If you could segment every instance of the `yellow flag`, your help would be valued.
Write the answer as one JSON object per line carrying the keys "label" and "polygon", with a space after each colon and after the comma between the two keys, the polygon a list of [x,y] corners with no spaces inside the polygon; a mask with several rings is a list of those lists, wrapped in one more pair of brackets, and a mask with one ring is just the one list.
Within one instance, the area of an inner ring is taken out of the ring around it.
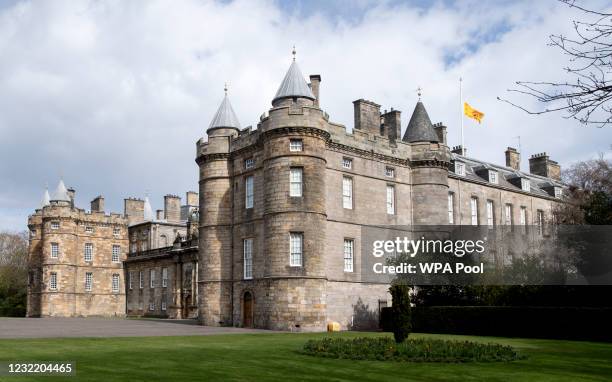
{"label": "yellow flag", "polygon": [[466,102],[464,102],[464,114],[468,117],[473,119],[481,123],[482,118],[484,117],[484,113],[481,112],[473,108]]}

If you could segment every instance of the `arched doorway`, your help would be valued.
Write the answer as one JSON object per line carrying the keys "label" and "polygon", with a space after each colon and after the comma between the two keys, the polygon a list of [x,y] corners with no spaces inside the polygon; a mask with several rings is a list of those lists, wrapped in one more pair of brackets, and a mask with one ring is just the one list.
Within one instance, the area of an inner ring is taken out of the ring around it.
{"label": "arched doorway", "polygon": [[243,327],[249,327],[247,328],[253,327],[253,297],[251,292],[246,291],[243,296]]}

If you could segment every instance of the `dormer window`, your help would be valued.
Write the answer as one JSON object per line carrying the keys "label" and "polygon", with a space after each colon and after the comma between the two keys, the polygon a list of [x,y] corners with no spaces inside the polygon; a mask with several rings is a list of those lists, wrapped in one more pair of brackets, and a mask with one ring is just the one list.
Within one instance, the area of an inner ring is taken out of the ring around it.
{"label": "dormer window", "polygon": [[342,167],[345,169],[352,169],[352,159],[350,158],[346,158],[346,157],[342,159]]}
{"label": "dormer window", "polygon": [[524,191],[529,192],[530,190],[530,183],[529,179],[523,178],[521,178],[521,189]]}
{"label": "dormer window", "polygon": [[465,176],[465,164],[462,162],[455,161],[455,174],[461,176]]}
{"label": "dormer window", "polygon": [[244,165],[245,169],[249,169],[253,168],[255,164],[255,160],[253,158],[249,158],[245,160]]}
{"label": "dormer window", "polygon": [[563,195],[563,191],[561,187],[554,187],[554,194],[555,198],[561,198]]}
{"label": "dormer window", "polygon": [[489,171],[489,182],[493,184],[498,184],[498,172],[496,171]]}
{"label": "dormer window", "polygon": [[385,176],[393,178],[395,174],[394,168],[390,167],[386,167],[385,170]]}
{"label": "dormer window", "polygon": [[290,139],[290,151],[294,152],[303,151],[303,141],[300,139]]}

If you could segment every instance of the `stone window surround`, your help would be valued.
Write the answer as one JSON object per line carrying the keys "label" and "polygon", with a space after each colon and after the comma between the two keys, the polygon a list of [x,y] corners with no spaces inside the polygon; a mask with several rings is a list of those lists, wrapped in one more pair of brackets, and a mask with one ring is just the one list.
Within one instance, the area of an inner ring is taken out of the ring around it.
{"label": "stone window surround", "polygon": [[253,242],[254,242],[253,238],[243,238],[243,277],[245,280],[249,280],[253,278],[252,274],[253,246]]}
{"label": "stone window surround", "polygon": [[50,272],[49,285],[49,290],[54,291],[55,291],[59,290],[59,286],[57,281],[58,277],[58,273],[54,271],[55,272]]}
{"label": "stone window surround", "polygon": [[355,239],[353,238],[344,238],[343,249],[344,268],[344,272],[350,273],[354,272],[354,261]]}
{"label": "stone window surround", "polygon": [[389,166],[385,166],[385,176],[387,177],[394,178],[395,176],[395,168]]}
{"label": "stone window surround", "polygon": [[493,200],[487,198],[486,203],[486,210],[487,226],[492,229],[495,225],[495,204]]}
{"label": "stone window surround", "polygon": [[114,244],[113,246],[112,244],[112,262],[117,263],[121,262],[120,261],[120,255],[121,249],[120,245],[118,245]]}
{"label": "stone window surround", "polygon": [[475,226],[479,226],[478,205],[478,197],[474,196],[471,196],[470,199],[471,220],[470,221],[471,225]]}
{"label": "stone window surround", "polygon": [[343,170],[344,169],[352,169],[353,159],[349,157],[343,157],[341,162]]}
{"label": "stone window surround", "polygon": [[388,215],[394,215],[397,213],[396,202],[396,194],[395,185],[393,184],[386,184],[386,210]]}
{"label": "stone window surround", "polygon": [[53,258],[58,258],[59,256],[59,243],[53,242],[51,243],[50,244],[51,248],[51,252],[50,257]]}
{"label": "stone window surround", "polygon": [[[289,173],[289,197],[303,197],[303,167],[297,166],[291,166]],[[299,181],[298,179],[297,174],[299,174]],[[299,185],[299,190],[297,189]]]}
{"label": "stone window surround", "polygon": [[343,176],[342,181],[342,205],[344,209],[354,209],[354,201],[353,194],[354,186],[353,188],[354,183],[353,178],[349,176]]}
{"label": "stone window surround", "polygon": [[303,236],[304,236],[303,232],[290,232],[289,249],[290,260],[289,262],[291,267],[299,267],[303,266],[303,244],[304,240]]}
{"label": "stone window surround", "polygon": [[56,230],[60,228],[60,222],[58,221],[52,221],[50,224],[51,229]]}
{"label": "stone window surround", "polygon": [[454,212],[455,208],[454,209],[455,197],[455,193],[451,191],[449,191],[448,196],[448,220],[449,224],[454,224],[454,220],[455,220],[454,216]]}
{"label": "stone window surround", "polygon": [[85,277],[85,291],[87,292],[91,292],[93,289],[93,273],[91,272],[86,272]]}
{"label": "stone window surround", "polygon": [[112,274],[112,285],[111,285],[113,294],[114,293],[119,293],[120,288],[119,284],[120,280],[119,274]]}
{"label": "stone window surround", "polygon": [[304,140],[300,139],[291,138],[289,141],[289,150],[292,152],[299,152],[303,151],[303,141]]}
{"label": "stone window surround", "polygon": [[245,209],[249,209],[253,208],[254,202],[254,178],[253,174],[245,177]]}

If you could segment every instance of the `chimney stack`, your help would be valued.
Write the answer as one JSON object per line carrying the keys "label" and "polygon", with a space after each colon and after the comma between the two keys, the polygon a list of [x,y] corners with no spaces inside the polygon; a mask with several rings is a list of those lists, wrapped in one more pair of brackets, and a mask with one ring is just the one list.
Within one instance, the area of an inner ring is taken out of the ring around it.
{"label": "chimney stack", "polygon": [[443,144],[447,146],[447,127],[442,124],[444,123],[440,122],[433,125],[435,131],[438,137],[438,141]]}
{"label": "chimney stack", "polygon": [[75,206],[75,194],[76,192],[74,188],[71,187],[67,189],[68,194],[70,199],[70,204],[73,209]]}
{"label": "chimney stack", "polygon": [[91,211],[94,212],[104,212],[104,200],[103,196],[99,195],[91,201],[90,206],[91,204]]}
{"label": "chimney stack", "polygon": [[372,134],[380,135],[380,126],[381,122],[380,105],[370,101],[362,99],[353,101],[354,107],[354,128]]}
{"label": "chimney stack", "polygon": [[312,74],[314,75],[310,75],[310,85],[309,83],[312,92],[315,98],[314,103],[315,107],[320,107],[320,90],[321,76],[318,74]]}
{"label": "chimney stack", "polygon": [[178,196],[169,194],[164,196],[164,217],[166,221],[171,222],[180,222],[181,198]]}
{"label": "chimney stack", "polygon": [[191,206],[198,206],[199,204],[199,195],[197,192],[191,191],[187,191],[186,194],[186,205]]}
{"label": "chimney stack", "polygon": [[462,146],[460,145],[456,146],[454,146],[451,151],[452,153],[465,156],[467,155],[467,149],[464,149],[464,153],[462,153]]}
{"label": "chimney stack", "polygon": [[156,211],[156,220],[158,220],[159,221],[164,219],[164,210],[159,209],[157,210]]}
{"label": "chimney stack", "polygon": [[391,140],[401,139],[401,111],[392,109],[387,112],[387,111],[382,115],[383,121],[388,138]]}
{"label": "chimney stack", "polygon": [[505,154],[506,166],[514,169],[515,170],[520,170],[520,154],[516,149],[516,148],[511,147],[507,147]]}
{"label": "chimney stack", "polygon": [[546,152],[541,153],[532,155],[529,161],[530,173],[541,176],[550,178],[556,180],[560,180],[560,166],[556,161],[550,160]]}
{"label": "chimney stack", "polygon": [[129,225],[140,222],[144,221],[144,200],[139,199],[135,198],[128,198],[124,200],[124,214],[128,219],[128,223]]}

